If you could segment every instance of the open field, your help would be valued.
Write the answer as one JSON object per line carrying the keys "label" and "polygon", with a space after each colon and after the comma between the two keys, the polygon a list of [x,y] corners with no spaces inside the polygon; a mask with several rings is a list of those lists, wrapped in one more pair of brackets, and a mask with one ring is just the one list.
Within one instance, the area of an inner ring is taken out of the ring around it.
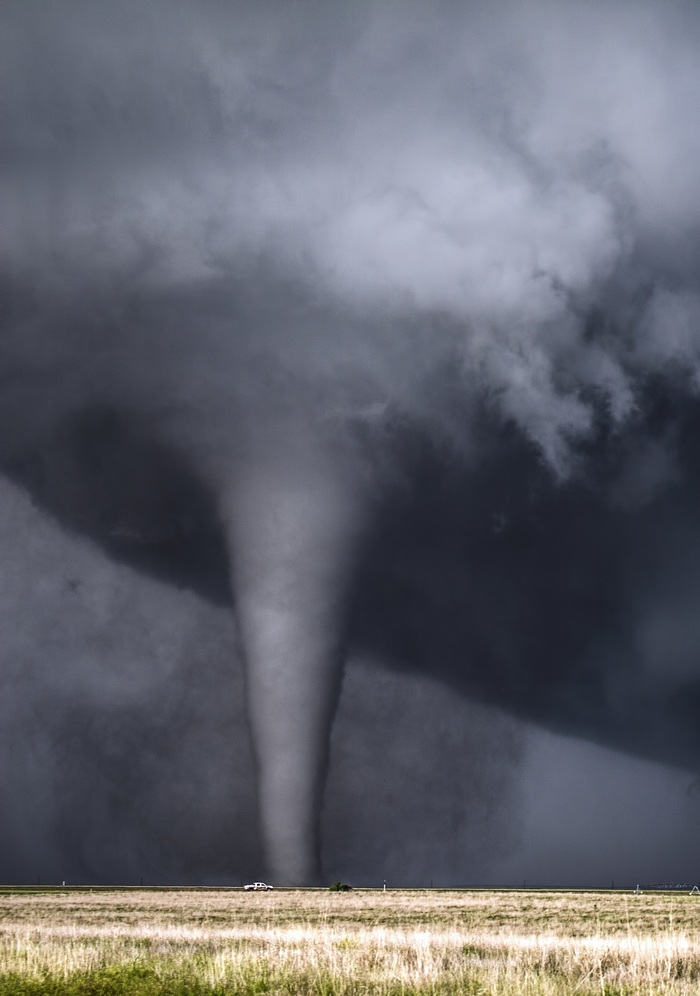
{"label": "open field", "polygon": [[310,993],[327,995],[357,993],[414,994],[455,992],[531,996],[665,994],[696,994],[700,988],[700,897],[678,894],[451,891],[356,891],[349,893],[281,890],[255,894],[232,891],[143,890],[26,892],[0,892],[0,994],[16,996],[39,994],[157,994]]}

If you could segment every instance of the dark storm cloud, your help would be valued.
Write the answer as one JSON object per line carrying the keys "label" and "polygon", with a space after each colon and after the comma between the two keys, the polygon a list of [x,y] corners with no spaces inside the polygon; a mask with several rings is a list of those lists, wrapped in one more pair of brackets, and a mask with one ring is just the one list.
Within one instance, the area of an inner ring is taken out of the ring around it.
{"label": "dark storm cloud", "polygon": [[[288,286],[256,324],[256,357],[342,396],[322,399],[333,412],[347,406],[392,403],[434,420],[436,399],[421,413],[419,387],[437,362],[459,358],[466,387],[484,386],[560,470],[567,464],[567,440],[590,431],[594,413],[582,390],[598,397],[616,423],[634,411],[638,377],[673,366],[693,377],[697,360],[693,329],[697,303],[688,260],[697,223],[697,138],[688,123],[697,75],[697,16],[690,7],[643,5],[506,4],[496,12],[445,4],[430,9],[360,4],[343,13],[308,4],[264,9],[257,5],[154,4],[144,11],[130,5],[69,5],[37,17],[23,6],[12,9],[4,38],[7,87],[3,246],[7,265],[48,283],[102,284],[103,294],[120,300],[145,284],[161,308],[178,287],[215,281],[229,314],[207,335],[230,361],[244,362],[230,329],[242,280],[252,286],[291,281],[303,287],[301,315],[289,317]],[[591,310],[605,308],[604,328],[591,330]],[[203,304],[191,290],[188,304],[196,312]]]}
{"label": "dark storm cloud", "polygon": [[[401,669],[429,670],[449,686],[550,726],[687,768],[698,766],[698,669],[694,655],[698,461],[695,448],[700,353],[699,134],[694,122],[700,16],[692,4],[633,3],[382,4],[171,3],[9,4],[0,41],[3,70],[0,263],[4,313],[0,349],[0,462],[68,527],[98,540],[111,555],[222,603],[235,596],[251,675],[292,639],[300,660],[337,657],[341,634]],[[319,708],[330,724],[336,685],[331,680]],[[318,763],[328,731],[319,720]]]}

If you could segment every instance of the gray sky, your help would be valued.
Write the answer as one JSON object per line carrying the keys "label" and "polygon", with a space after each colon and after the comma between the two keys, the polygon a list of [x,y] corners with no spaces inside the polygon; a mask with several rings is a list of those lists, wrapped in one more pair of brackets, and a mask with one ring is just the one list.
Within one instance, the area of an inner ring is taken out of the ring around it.
{"label": "gray sky", "polygon": [[[7,750],[2,775],[14,816],[5,823],[7,877],[34,877],[34,864],[89,877],[220,877],[253,872],[260,860],[239,643],[229,604],[232,594],[271,630],[310,575],[331,603],[320,644],[347,630],[349,660],[333,733],[324,825],[326,866],[341,875],[429,880],[532,878],[558,883],[696,876],[691,845],[697,802],[686,790],[700,763],[697,639],[700,335],[700,136],[695,105],[700,79],[700,12],[684,2],[368,3],[68,2],[43,8],[9,0],[1,37],[0,272],[4,314],[0,353],[2,667]],[[297,553],[297,565],[278,583],[259,582],[283,546]],[[319,482],[314,507],[297,498],[293,514],[285,498],[300,479]],[[313,629],[307,617],[297,629],[310,659]],[[147,814],[137,825],[121,814],[125,801]],[[75,818],[92,799],[88,826]],[[262,504],[274,510],[257,531]]]}

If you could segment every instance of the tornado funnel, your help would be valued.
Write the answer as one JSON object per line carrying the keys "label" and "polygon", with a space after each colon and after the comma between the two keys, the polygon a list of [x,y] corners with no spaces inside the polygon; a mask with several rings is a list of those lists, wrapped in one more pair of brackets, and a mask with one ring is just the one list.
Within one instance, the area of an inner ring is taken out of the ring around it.
{"label": "tornado funnel", "polygon": [[315,883],[320,877],[320,817],[329,750],[330,734],[341,682],[343,656],[343,612],[356,519],[354,506],[337,475],[306,464],[281,476],[279,468],[247,469],[226,497],[226,518],[231,554],[237,621],[246,669],[247,710],[257,773],[258,802],[268,875],[277,883],[298,885]]}

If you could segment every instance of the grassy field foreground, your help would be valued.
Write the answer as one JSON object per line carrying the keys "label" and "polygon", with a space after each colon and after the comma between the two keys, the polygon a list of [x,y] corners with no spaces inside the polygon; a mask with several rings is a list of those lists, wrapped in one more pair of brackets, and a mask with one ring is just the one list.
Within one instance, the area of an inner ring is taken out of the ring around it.
{"label": "grassy field foreground", "polygon": [[234,891],[125,891],[0,893],[0,995],[60,994],[181,994],[288,993],[317,994],[372,993],[411,994],[460,992],[470,994],[618,996],[625,994],[697,994],[700,989],[700,897],[680,894],[400,891],[339,893],[296,891],[250,894]]}

